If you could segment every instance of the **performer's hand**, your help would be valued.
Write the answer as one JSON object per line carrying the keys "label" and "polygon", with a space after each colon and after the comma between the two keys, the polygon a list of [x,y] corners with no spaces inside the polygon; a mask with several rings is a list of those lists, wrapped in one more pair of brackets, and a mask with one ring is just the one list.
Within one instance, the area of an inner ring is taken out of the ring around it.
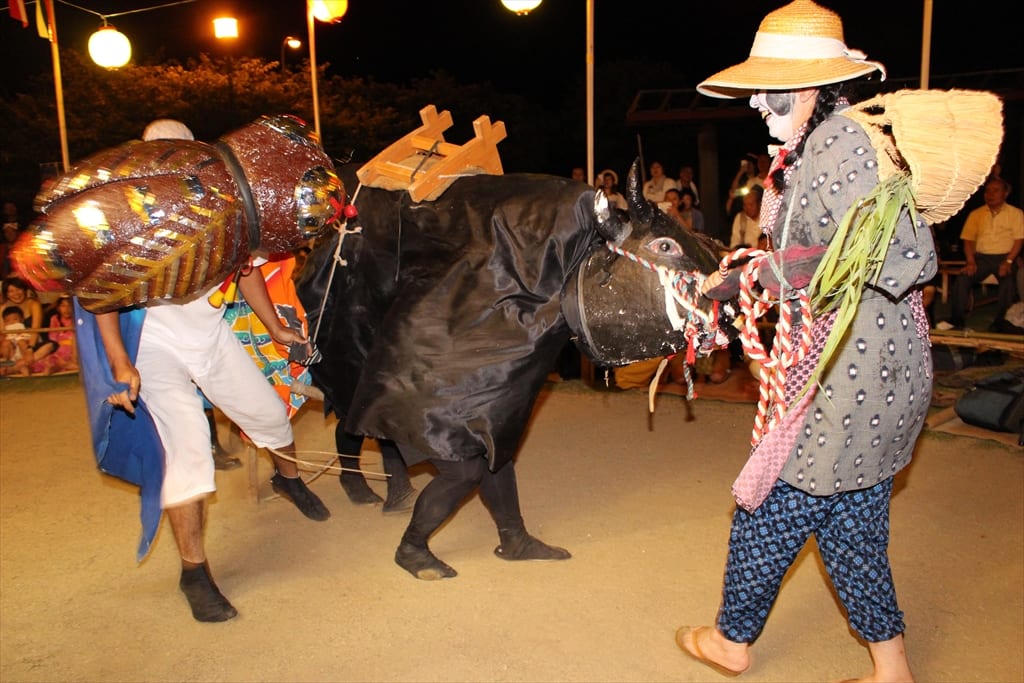
{"label": "performer's hand", "polygon": [[825,246],[804,247],[798,244],[779,251],[772,252],[760,266],[758,270],[758,280],[762,287],[772,295],[776,297],[780,295],[780,274],[785,277],[786,289],[791,290],[797,290],[805,288],[809,285],[819,264],[827,250]]}
{"label": "performer's hand", "polygon": [[701,294],[713,300],[728,300],[738,295],[742,268],[734,268],[729,270],[724,277],[719,270],[715,270],[707,276],[701,287]]}
{"label": "performer's hand", "polygon": [[107,402],[126,411],[131,415],[135,412],[134,403],[137,399],[142,380],[135,366],[128,363],[112,368],[113,377],[115,381],[128,387],[122,391],[113,393],[108,396]]}
{"label": "performer's hand", "polygon": [[309,340],[300,332],[284,325],[279,325],[273,330],[269,330],[275,342],[285,346],[289,346],[296,343],[301,344],[306,344]]}

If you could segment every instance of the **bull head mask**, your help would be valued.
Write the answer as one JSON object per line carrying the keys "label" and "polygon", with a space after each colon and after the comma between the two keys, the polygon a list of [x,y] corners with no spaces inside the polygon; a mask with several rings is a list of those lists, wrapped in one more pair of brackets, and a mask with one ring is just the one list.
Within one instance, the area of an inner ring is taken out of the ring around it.
{"label": "bull head mask", "polygon": [[[681,285],[696,287],[695,273],[707,274],[716,268],[724,246],[708,236],[688,231],[643,197],[638,161],[634,161],[629,173],[626,192],[628,215],[611,206],[600,190],[595,195],[595,219],[597,231],[607,240],[606,248],[597,248],[573,276],[563,300],[563,310],[582,350],[597,362],[615,366],[670,354],[686,347],[687,341],[678,316],[670,289]],[[705,299],[700,305],[711,307]]]}

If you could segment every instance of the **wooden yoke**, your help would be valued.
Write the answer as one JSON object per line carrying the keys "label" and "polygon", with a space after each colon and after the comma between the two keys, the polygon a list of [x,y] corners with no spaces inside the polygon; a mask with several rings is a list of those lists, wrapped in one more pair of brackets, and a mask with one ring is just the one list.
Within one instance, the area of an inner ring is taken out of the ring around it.
{"label": "wooden yoke", "polygon": [[407,190],[414,202],[431,201],[437,198],[460,176],[480,173],[501,175],[503,171],[496,144],[506,138],[506,131],[503,121],[492,124],[488,116],[480,116],[473,123],[475,137],[462,146],[444,141],[443,132],[453,125],[451,114],[447,110],[438,115],[435,105],[428,105],[419,111],[423,125],[393,143],[358,170],[357,176],[362,184],[388,190]]}

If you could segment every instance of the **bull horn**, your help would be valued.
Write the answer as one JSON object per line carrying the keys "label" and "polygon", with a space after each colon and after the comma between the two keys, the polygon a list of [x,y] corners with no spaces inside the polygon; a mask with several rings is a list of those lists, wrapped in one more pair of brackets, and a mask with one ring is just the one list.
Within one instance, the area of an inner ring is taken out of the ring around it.
{"label": "bull horn", "polygon": [[594,211],[597,232],[605,239],[615,244],[620,244],[628,234],[629,225],[620,218],[620,212],[616,210],[602,190],[598,189],[594,196]]}
{"label": "bull horn", "polygon": [[640,172],[640,160],[636,158],[630,168],[627,180],[627,184],[626,197],[631,218],[641,223],[645,223],[650,221],[652,217],[652,208],[650,204],[643,196]]}

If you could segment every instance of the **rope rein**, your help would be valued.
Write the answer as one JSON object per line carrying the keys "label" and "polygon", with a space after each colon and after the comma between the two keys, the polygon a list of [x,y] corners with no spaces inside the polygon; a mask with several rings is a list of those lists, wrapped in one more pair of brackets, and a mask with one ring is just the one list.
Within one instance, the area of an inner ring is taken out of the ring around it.
{"label": "rope rein", "polygon": [[[762,266],[775,267],[767,252],[758,248],[737,249],[723,257],[719,264],[719,272],[724,278],[736,261],[747,261],[741,266],[739,302],[739,338],[746,355],[759,363],[759,401],[750,443],[756,444],[786,412],[785,385],[787,370],[805,357],[811,346],[811,312],[810,299],[806,290],[797,290],[795,298],[772,299],[757,283],[757,273]],[[683,331],[687,344],[684,372],[688,401],[696,397],[690,368],[696,359],[698,350],[707,355],[714,349],[728,347],[728,339],[718,322],[718,301],[714,305],[710,313],[699,308],[700,292],[707,276],[698,271],[680,272],[650,261],[607,241],[605,246],[612,252],[656,273],[664,293],[666,315],[675,331]],[[766,351],[756,322],[775,306],[779,307],[779,319],[771,352]],[[653,413],[653,396],[667,361],[662,361],[649,388],[649,408]],[[798,313],[800,324],[798,337],[794,340],[793,321]]]}
{"label": "rope rein", "polygon": [[[347,219],[337,222],[337,230],[340,236],[332,259],[334,264],[332,267],[319,309],[316,327],[311,338],[311,342],[315,344],[318,337],[321,323],[323,319],[323,315],[331,288],[335,272],[338,266],[347,266],[347,261],[341,256],[341,252],[346,236],[350,234],[357,234],[362,232],[362,227],[360,226],[352,230],[347,229]],[[361,189],[362,185],[361,182],[357,187],[351,199],[348,203],[353,205]]]}

